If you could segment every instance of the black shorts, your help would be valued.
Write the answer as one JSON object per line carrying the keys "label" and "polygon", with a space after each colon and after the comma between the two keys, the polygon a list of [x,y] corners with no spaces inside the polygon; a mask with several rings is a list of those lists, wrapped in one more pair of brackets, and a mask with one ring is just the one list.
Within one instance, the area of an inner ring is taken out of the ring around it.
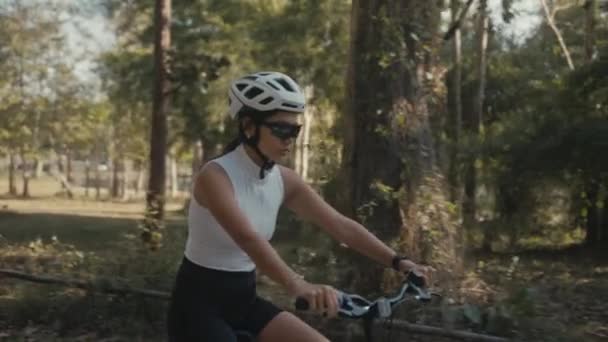
{"label": "black shorts", "polygon": [[273,304],[257,296],[256,292],[255,271],[245,272],[233,272],[210,269],[195,264],[184,257],[176,278],[168,314],[168,327],[169,341],[174,342],[197,341],[220,342],[237,342],[236,334],[246,334],[255,338],[270,321],[282,311]]}

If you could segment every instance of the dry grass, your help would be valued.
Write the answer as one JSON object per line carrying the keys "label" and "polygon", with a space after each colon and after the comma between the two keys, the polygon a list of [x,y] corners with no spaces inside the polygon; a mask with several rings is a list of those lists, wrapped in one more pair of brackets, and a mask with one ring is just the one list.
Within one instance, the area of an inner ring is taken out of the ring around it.
{"label": "dry grass", "polygon": [[[129,200],[109,199],[107,189],[102,189],[99,200],[95,198],[95,189],[89,189],[89,196],[85,196],[85,189],[77,186],[73,190],[77,199],[66,199],[59,182],[48,176],[30,180],[30,198],[25,198],[6,195],[8,191],[8,181],[6,175],[0,175],[0,193],[6,193],[0,196],[0,208],[21,213],[54,213],[84,216],[120,218],[141,218],[145,208],[145,202],[141,194],[137,196],[131,195]],[[179,210],[183,204],[184,196],[182,193],[178,198],[170,199],[167,204],[167,211]],[[21,194],[21,181],[18,177],[17,188]]]}

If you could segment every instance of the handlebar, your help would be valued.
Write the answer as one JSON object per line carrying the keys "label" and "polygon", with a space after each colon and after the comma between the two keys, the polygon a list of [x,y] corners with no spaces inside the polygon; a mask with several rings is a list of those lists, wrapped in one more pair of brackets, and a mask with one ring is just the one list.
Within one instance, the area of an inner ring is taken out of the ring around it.
{"label": "handlebar", "polygon": [[[356,294],[351,294],[339,291],[338,301],[339,305],[338,314],[340,317],[357,319],[362,318],[386,318],[390,317],[394,308],[406,299],[407,294],[411,294],[417,301],[427,302],[431,300],[432,294],[425,289],[423,278],[411,272],[407,274],[405,281],[402,284],[400,289],[394,296],[387,298],[381,297],[373,301],[370,301]],[[296,309],[304,311],[308,310],[310,306],[306,298],[298,297],[295,302]]]}

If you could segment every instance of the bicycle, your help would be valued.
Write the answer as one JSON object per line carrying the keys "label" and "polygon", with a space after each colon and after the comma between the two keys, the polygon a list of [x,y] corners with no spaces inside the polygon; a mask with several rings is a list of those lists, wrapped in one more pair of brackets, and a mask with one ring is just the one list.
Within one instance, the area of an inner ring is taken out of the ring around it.
{"label": "bicycle", "polygon": [[[364,319],[364,333],[368,342],[372,342],[372,324],[374,319],[389,319],[392,315],[394,308],[406,300],[409,294],[416,300],[422,302],[430,302],[433,296],[439,296],[438,294],[429,292],[426,288],[422,277],[410,272],[407,275],[398,292],[394,295],[390,297],[380,297],[375,300],[371,301],[359,295],[338,291],[339,295],[338,299],[339,303],[338,316],[350,319]],[[298,297],[295,302],[295,308],[301,311],[305,311],[309,309],[309,303],[304,297]]]}
{"label": "bicycle", "polygon": [[[407,299],[409,293],[415,299],[422,302],[428,302],[435,296],[439,295],[427,291],[424,285],[424,279],[410,272],[407,275],[398,292],[394,295],[390,297],[380,297],[373,301],[371,301],[359,295],[338,291],[339,304],[338,315],[340,317],[352,319],[364,319],[364,331],[367,341],[371,342],[372,338],[371,327],[374,319],[387,319],[391,317],[394,308]],[[242,331],[235,331],[238,342],[251,342],[255,339],[248,332]],[[297,297],[295,303],[296,310],[305,311],[309,309],[309,303],[304,297]]]}

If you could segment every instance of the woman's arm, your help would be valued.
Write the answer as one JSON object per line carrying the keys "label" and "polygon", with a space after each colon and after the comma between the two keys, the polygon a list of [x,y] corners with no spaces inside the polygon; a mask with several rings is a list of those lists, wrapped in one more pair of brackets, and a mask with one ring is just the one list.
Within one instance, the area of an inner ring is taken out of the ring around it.
{"label": "woman's arm", "polygon": [[[353,220],[344,216],[328,204],[307,184],[291,169],[282,167],[281,169],[286,189],[285,201],[285,205],[303,219],[311,221],[322,228],[335,239],[378,262],[383,265],[390,267],[393,259],[396,253],[360,224]],[[416,264],[404,261],[400,264],[403,271],[407,270]]]}
{"label": "woman's arm", "polygon": [[215,218],[241,249],[245,251],[259,270],[268,275],[271,279],[285,287],[291,295],[305,297],[311,305],[311,309],[317,311],[325,311],[331,318],[337,314],[338,306],[338,296],[336,290],[329,286],[308,283],[285,263],[268,241],[260,237],[254,230],[249,220],[239,207],[234,196],[232,185],[224,170],[217,164],[211,163],[197,176],[194,192],[194,198],[201,205],[209,209]]}
{"label": "woman's arm", "polygon": [[215,163],[211,163],[197,176],[193,195],[195,200],[201,205],[209,209],[217,221],[226,231],[239,247],[245,251],[261,271],[266,274],[273,280],[282,285],[293,294],[296,290],[297,284],[301,277],[284,262],[269,242],[256,233],[249,220],[237,204],[231,182],[223,169]]}

